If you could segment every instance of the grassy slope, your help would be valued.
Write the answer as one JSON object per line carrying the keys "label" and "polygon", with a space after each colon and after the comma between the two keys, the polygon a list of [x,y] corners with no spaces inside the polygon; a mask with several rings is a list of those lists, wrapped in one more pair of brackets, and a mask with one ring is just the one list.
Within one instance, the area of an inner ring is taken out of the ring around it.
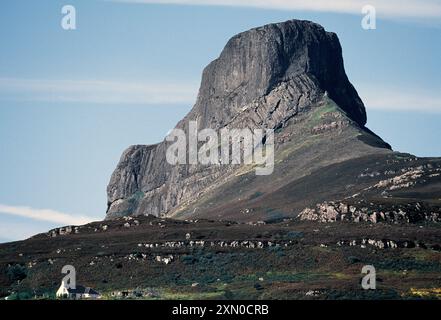
{"label": "grassy slope", "polygon": [[[283,208],[284,215],[295,216],[306,206],[310,206],[325,199],[334,199],[336,195],[341,195],[348,191],[344,188],[349,182],[338,181],[339,184],[333,183],[333,176],[325,181],[310,181],[324,187],[320,195],[303,190],[298,190],[297,194],[287,194],[277,195],[290,185],[300,184],[311,177],[320,180],[321,172],[324,168],[353,159],[364,157],[386,157],[391,152],[381,140],[363,129],[350,120],[338,106],[330,99],[325,99],[321,104],[295,117],[281,130],[276,135],[275,166],[273,174],[266,176],[256,176],[253,166],[242,166],[226,181],[219,183],[217,187],[207,190],[201,197],[172,213],[168,216],[177,218],[194,217],[226,218],[241,221],[254,220],[258,218],[265,218],[265,212],[269,209]],[[321,132],[314,131],[318,126],[331,123],[337,121],[344,122],[338,128]],[[357,161],[347,162],[348,166],[339,168],[344,176],[348,170],[347,180],[353,179],[351,168]],[[254,205],[253,195],[257,193],[263,195],[262,199],[271,206]],[[253,207],[255,214],[251,216],[244,216],[237,213]],[[356,170],[362,171],[365,165],[371,165],[362,160],[362,166],[357,166]]]}

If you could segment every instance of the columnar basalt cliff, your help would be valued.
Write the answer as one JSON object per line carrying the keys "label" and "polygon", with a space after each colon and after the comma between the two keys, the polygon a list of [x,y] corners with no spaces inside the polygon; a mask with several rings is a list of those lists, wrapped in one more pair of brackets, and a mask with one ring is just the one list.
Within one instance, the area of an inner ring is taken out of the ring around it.
{"label": "columnar basalt cliff", "polygon": [[[212,210],[217,205],[237,202],[231,194],[249,196],[257,192],[262,193],[277,189],[323,166],[368,154],[389,152],[388,145],[365,128],[366,116],[364,105],[345,74],[340,43],[336,35],[325,31],[320,25],[307,21],[292,20],[287,22],[267,25],[241,33],[230,39],[219,57],[205,68],[196,104],[186,117],[179,122],[176,127],[187,130],[189,121],[197,121],[199,128],[260,128],[276,130],[276,167],[273,175],[266,177],[252,177],[249,168],[242,166],[169,165],[166,160],[167,141],[148,146],[140,145],[132,146],[124,152],[108,186],[108,205],[107,218],[114,218],[119,216],[151,214],[155,215],[184,216],[199,212],[204,208],[204,200]],[[297,213],[295,204],[289,215]],[[216,200],[222,193],[223,201]]]}

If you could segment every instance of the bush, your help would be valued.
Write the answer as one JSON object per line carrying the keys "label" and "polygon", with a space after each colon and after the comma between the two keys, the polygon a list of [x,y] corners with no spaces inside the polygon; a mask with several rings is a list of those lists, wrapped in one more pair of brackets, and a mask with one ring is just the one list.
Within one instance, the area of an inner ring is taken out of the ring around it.
{"label": "bush", "polygon": [[10,266],[9,266],[6,273],[11,282],[21,281],[27,277],[27,271],[26,267],[18,264]]}
{"label": "bush", "polygon": [[14,293],[9,296],[8,295],[8,300],[31,300],[33,298],[33,294],[30,292],[17,292],[19,293]]}
{"label": "bush", "polygon": [[278,257],[282,257],[285,256],[285,253],[282,246],[272,246],[274,247],[269,247],[268,250],[269,251],[273,253],[276,253],[274,254]]}
{"label": "bush", "polygon": [[354,264],[360,262],[360,259],[358,257],[354,256],[349,256],[347,259],[349,263],[350,264]]}
{"label": "bush", "polygon": [[190,255],[185,255],[181,257],[182,262],[185,264],[190,265],[188,264],[192,264],[196,261],[195,260],[194,256]]}
{"label": "bush", "polygon": [[286,238],[292,240],[292,239],[296,239],[303,238],[304,234],[302,232],[294,231],[290,231],[286,234]]}

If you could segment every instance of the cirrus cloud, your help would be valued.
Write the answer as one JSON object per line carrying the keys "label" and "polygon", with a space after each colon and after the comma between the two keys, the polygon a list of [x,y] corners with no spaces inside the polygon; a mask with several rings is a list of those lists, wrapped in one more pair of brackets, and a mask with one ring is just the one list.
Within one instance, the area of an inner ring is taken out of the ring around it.
{"label": "cirrus cloud", "polygon": [[153,81],[147,82],[131,82],[107,80],[64,80],[42,79],[0,78],[0,100],[9,101],[26,101],[80,103],[107,104],[143,104],[147,105],[156,104],[184,104],[193,103],[196,97],[198,86],[194,83],[188,82],[184,83],[162,82]]}
{"label": "cirrus cloud", "polygon": [[413,111],[418,112],[441,113],[441,90],[430,90],[419,88],[399,88],[391,86],[381,85],[376,86],[359,84],[357,89],[365,105],[368,109],[372,109],[389,111]]}
{"label": "cirrus cloud", "polygon": [[189,5],[216,6],[249,7],[267,9],[312,11],[357,14],[361,14],[362,7],[368,4],[376,7],[378,16],[397,18],[395,17],[427,18],[437,18],[441,17],[441,4],[439,0],[372,0],[368,1],[362,0],[335,0],[331,1],[327,0],[106,0],[113,2],[141,4],[166,4]]}
{"label": "cirrus cloud", "polygon": [[23,217],[36,220],[40,220],[65,225],[80,225],[89,223],[98,219],[91,217],[83,215],[75,215],[61,212],[49,209],[37,209],[26,206],[12,206],[0,204],[0,213],[5,214]]}

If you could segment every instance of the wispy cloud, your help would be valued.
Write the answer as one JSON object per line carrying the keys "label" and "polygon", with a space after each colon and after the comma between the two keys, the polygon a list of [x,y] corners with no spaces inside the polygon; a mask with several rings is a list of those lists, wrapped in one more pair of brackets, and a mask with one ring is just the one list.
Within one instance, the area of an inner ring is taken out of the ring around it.
{"label": "wispy cloud", "polygon": [[99,80],[58,80],[36,79],[0,78],[0,100],[13,101],[28,101],[61,102],[91,103],[102,104],[175,104],[181,103],[184,104],[194,103],[196,97],[198,86],[193,83],[171,83],[151,82],[147,83],[139,82],[130,82]]}
{"label": "wispy cloud", "polygon": [[335,0],[331,1],[327,0],[106,0],[108,1],[124,3],[149,4],[175,4],[188,5],[221,6],[251,7],[268,9],[318,11],[325,12],[334,12],[356,14],[361,14],[361,8],[367,4],[375,6],[377,10],[377,15],[385,17],[393,17],[436,18],[441,17],[441,4],[439,0],[371,0],[367,1],[363,0]]}
{"label": "wispy cloud", "polygon": [[365,86],[361,85],[356,87],[365,105],[369,109],[374,109],[396,111],[411,111],[426,112],[441,113],[441,90],[431,91],[415,88],[402,89],[384,86],[373,86],[369,85]]}
{"label": "wispy cloud", "polygon": [[[179,103],[186,104],[193,104],[196,99],[198,86],[193,84],[162,84],[158,83],[154,84],[106,81],[76,80],[59,80],[0,78],[0,100],[38,101],[49,102],[68,102],[110,104],[137,104],[154,105]],[[373,109],[430,112],[441,112],[441,90],[430,91],[418,88],[410,88],[406,89],[390,87],[382,85],[377,86],[357,84],[357,90],[368,109]]]}
{"label": "wispy cloud", "polygon": [[5,214],[18,216],[36,220],[46,221],[63,225],[80,225],[89,223],[98,219],[95,218],[82,215],[76,215],[60,212],[54,210],[48,209],[37,209],[25,206],[11,206],[0,204],[0,213]]}

